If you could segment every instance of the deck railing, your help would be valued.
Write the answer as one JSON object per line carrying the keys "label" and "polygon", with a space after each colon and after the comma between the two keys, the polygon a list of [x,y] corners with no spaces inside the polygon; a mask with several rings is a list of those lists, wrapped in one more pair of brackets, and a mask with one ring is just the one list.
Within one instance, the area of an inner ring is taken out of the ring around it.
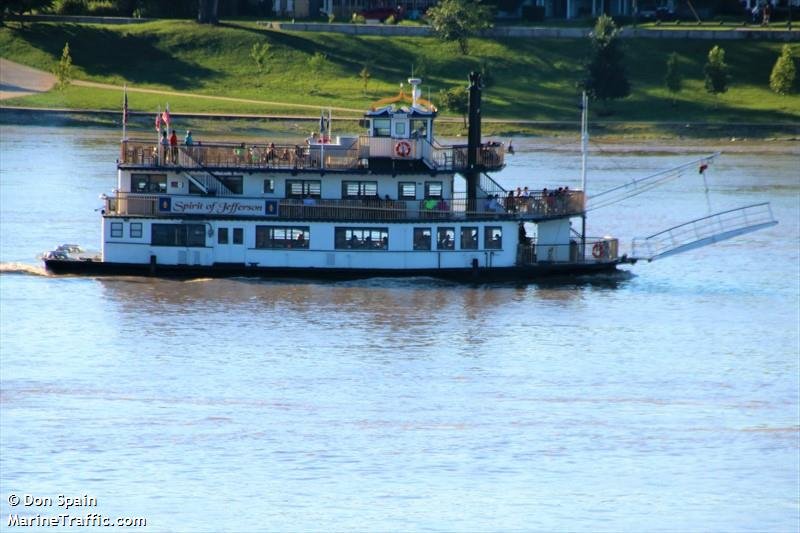
{"label": "deck railing", "polygon": [[616,261],[619,257],[619,249],[618,238],[588,238],[585,243],[585,248],[579,240],[571,240],[568,245],[560,244],[537,243],[534,239],[528,242],[520,243],[517,250],[517,263],[521,265],[530,265],[542,263],[603,263]]}
{"label": "deck railing", "polygon": [[[432,169],[451,171],[460,171],[467,168],[467,145],[445,146],[430,143],[425,139],[397,139],[362,136],[350,145],[329,144],[323,145],[290,144],[202,143],[172,147],[142,140],[124,140],[121,144],[119,164],[131,166],[197,168],[202,169],[234,168],[267,170],[272,169],[317,169],[348,170],[369,169],[369,158],[377,157],[401,160],[421,160]],[[487,170],[499,170],[504,164],[504,145],[497,143],[487,143],[480,146],[476,155],[477,163]],[[400,142],[408,144],[398,148]]]}
{"label": "deck railing", "polygon": [[[139,194],[120,192],[106,198],[105,213],[125,216],[176,216],[170,209],[159,209],[159,201],[169,197],[171,205],[179,200],[186,202],[198,202],[202,205],[207,205],[216,200],[220,203],[244,202],[251,206],[263,202],[270,202],[275,209],[268,216],[283,219],[371,220],[420,219],[443,220],[461,220],[472,217],[508,220],[539,220],[580,214],[583,204],[583,195],[581,191],[570,191],[563,201],[551,204],[545,199],[538,197],[514,198],[504,204],[493,199],[469,200],[462,194],[451,199],[431,198],[423,200],[400,200],[369,198],[327,199],[296,198],[274,199],[261,197]],[[200,211],[187,214],[211,214]],[[267,216],[265,210],[262,215]]]}

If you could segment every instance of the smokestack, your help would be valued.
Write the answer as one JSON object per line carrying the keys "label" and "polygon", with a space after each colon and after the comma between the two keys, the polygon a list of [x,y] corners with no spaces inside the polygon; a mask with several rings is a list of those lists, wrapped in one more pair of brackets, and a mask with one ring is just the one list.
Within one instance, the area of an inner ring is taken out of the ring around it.
{"label": "smokestack", "polygon": [[468,146],[467,169],[464,175],[467,183],[467,188],[468,210],[475,210],[477,197],[478,185],[481,169],[478,165],[477,157],[481,142],[481,89],[482,81],[480,72],[470,72],[469,79],[468,136]]}

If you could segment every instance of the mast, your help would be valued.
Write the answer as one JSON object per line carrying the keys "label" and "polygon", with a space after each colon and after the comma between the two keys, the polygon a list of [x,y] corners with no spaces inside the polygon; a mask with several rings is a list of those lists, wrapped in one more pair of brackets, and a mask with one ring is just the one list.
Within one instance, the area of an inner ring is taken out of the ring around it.
{"label": "mast", "polygon": [[586,187],[587,164],[588,150],[588,100],[586,92],[583,90],[582,97],[581,134],[581,150],[582,154],[581,167],[581,188],[584,198],[584,207],[581,211],[582,224],[581,235],[581,257],[585,259],[586,243],[586,218],[585,207],[587,198]]}

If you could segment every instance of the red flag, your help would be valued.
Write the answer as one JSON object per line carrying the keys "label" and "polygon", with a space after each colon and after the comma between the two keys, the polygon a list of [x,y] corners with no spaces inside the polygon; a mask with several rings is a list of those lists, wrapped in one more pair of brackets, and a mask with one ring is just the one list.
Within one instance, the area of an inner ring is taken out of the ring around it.
{"label": "red flag", "polygon": [[699,168],[699,173],[702,174],[703,174],[708,167],[709,166],[707,162],[706,164],[705,162],[701,164]]}

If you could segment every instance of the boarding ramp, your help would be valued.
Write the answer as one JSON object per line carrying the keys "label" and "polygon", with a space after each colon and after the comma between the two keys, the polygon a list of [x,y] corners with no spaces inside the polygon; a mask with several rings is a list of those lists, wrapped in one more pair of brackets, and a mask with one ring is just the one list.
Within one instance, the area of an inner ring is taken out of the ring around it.
{"label": "boarding ramp", "polygon": [[770,203],[759,203],[717,213],[682,224],[643,238],[637,238],[633,240],[631,253],[632,259],[652,261],[705,246],[775,225],[779,222],[774,219]]}

